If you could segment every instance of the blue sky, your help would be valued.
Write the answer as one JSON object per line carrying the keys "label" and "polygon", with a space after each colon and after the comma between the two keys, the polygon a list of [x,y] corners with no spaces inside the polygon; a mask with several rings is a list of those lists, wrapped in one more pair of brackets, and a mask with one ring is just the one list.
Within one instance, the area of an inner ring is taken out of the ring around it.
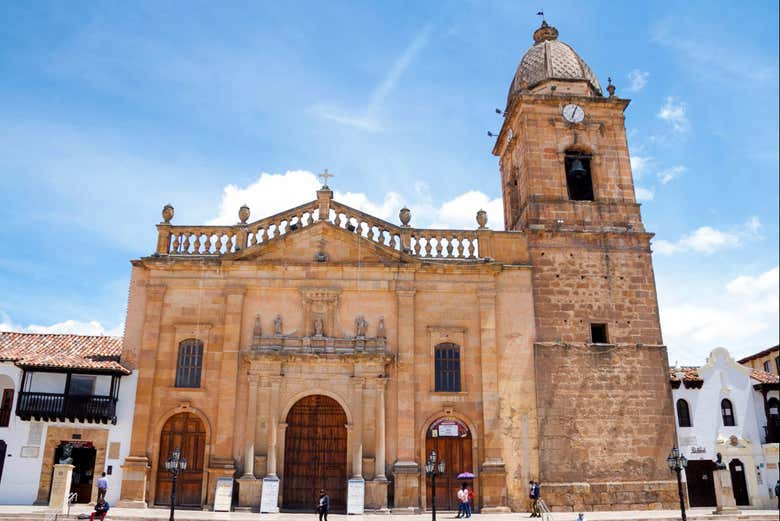
{"label": "blue sky", "polygon": [[723,345],[739,356],[778,342],[778,2],[543,2],[336,2],[188,3],[118,3],[6,2],[0,5],[0,129],[0,328],[39,331],[121,332],[131,260],[152,252],[160,209],[168,201],[176,206],[175,223],[234,222],[237,206],[248,201],[256,218],[313,198],[316,181],[310,173],[330,168],[338,199],[394,221],[402,203],[412,208],[414,225],[473,226],[474,209],[486,206],[492,227],[501,229],[498,166],[487,131],[498,131],[509,84],[539,22],[536,11],[543,7],[548,20],[597,73],[603,85],[611,75],[619,96],[632,98],[626,117],[634,169],[647,229],[656,233],[654,259],[665,338],[672,362],[699,363],[714,346]]}

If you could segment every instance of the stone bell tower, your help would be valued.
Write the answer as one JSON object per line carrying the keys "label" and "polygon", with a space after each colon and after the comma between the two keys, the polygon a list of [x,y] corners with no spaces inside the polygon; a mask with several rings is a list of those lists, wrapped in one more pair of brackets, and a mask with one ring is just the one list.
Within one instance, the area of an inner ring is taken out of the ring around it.
{"label": "stone bell tower", "polygon": [[615,87],[609,83],[606,97],[594,72],[570,46],[558,40],[558,30],[544,22],[533,34],[533,44],[521,60],[510,86],[502,128],[492,153],[499,157],[506,229],[525,233],[533,266],[533,290],[536,333],[534,350],[539,428],[539,468],[548,504],[599,508],[599,493],[608,492],[611,502],[642,504],[649,502],[674,504],[674,484],[669,481],[663,458],[674,443],[674,419],[666,374],[666,349],[662,341],[650,247],[651,234],[645,232],[634,190],[623,115],[630,101],[615,96]]}

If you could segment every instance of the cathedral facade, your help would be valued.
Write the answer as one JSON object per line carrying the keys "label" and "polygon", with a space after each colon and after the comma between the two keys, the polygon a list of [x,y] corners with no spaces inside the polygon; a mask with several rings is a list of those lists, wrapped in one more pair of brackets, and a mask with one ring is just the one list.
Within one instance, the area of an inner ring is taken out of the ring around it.
{"label": "cathedral facade", "polygon": [[416,510],[430,508],[433,494],[424,466],[433,449],[446,466],[434,490],[437,509],[453,508],[459,473],[472,472],[476,506],[483,511],[528,510],[527,481],[541,480],[544,498],[552,508],[613,509],[674,507],[677,492],[664,460],[675,441],[666,352],[661,336],[650,246],[635,197],[623,117],[629,101],[616,96],[612,84],[604,95],[597,77],[572,48],[558,40],[555,28],[542,23],[511,84],[502,128],[493,151],[500,163],[505,231],[490,230],[485,212],[477,212],[472,230],[431,230],[412,227],[412,213],[403,207],[396,225],[336,202],[326,181],[311,202],[260,220],[250,220],[250,208],[241,207],[236,226],[174,226],[172,206],[164,208],[155,253],[133,262],[122,362],[139,370],[130,456],[123,461],[122,505],[168,504],[172,482],[164,464],[175,447],[188,459],[188,470],[179,477],[177,503],[194,506],[213,504],[217,478],[236,478],[240,507],[263,508],[310,511],[321,488],[328,489],[335,510],[346,508],[348,489],[358,482],[366,510]]}

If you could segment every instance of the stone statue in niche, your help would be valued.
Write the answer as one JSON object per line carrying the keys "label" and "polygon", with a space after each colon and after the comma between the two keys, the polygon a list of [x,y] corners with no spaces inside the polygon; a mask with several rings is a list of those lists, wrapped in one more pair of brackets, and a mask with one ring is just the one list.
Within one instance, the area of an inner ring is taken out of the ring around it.
{"label": "stone statue in niche", "polygon": [[356,337],[360,338],[364,338],[366,335],[366,331],[368,326],[367,322],[362,315],[355,318],[355,323]]}
{"label": "stone statue in niche", "polygon": [[62,445],[62,449],[60,457],[58,461],[59,464],[73,464],[73,458],[72,456],[73,446],[71,443],[67,443]]}
{"label": "stone statue in niche", "polygon": [[322,337],[324,334],[324,322],[321,316],[317,315],[314,319],[313,325],[314,331],[314,337]]}
{"label": "stone statue in niche", "polygon": [[260,314],[257,314],[255,320],[253,332],[253,337],[255,341],[255,344],[262,336],[262,329],[261,318]]}
{"label": "stone statue in niche", "polygon": [[274,327],[274,335],[278,336],[282,336],[283,323],[282,318],[280,314],[277,314],[274,319],[273,323]]}
{"label": "stone statue in niche", "polygon": [[376,336],[379,338],[386,338],[385,325],[384,317],[380,317],[378,323],[377,328],[377,332]]}

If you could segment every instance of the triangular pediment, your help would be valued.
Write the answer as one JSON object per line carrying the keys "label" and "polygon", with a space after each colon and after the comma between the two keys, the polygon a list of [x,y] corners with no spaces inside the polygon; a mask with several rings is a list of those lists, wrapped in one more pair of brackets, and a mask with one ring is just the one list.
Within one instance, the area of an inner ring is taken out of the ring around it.
{"label": "triangular pediment", "polygon": [[283,262],[337,264],[404,262],[416,262],[415,258],[389,246],[370,240],[356,232],[335,225],[327,221],[318,221],[310,225],[297,229],[288,231],[284,234],[223,257],[225,259],[240,261],[250,260],[271,262],[276,261]]}

